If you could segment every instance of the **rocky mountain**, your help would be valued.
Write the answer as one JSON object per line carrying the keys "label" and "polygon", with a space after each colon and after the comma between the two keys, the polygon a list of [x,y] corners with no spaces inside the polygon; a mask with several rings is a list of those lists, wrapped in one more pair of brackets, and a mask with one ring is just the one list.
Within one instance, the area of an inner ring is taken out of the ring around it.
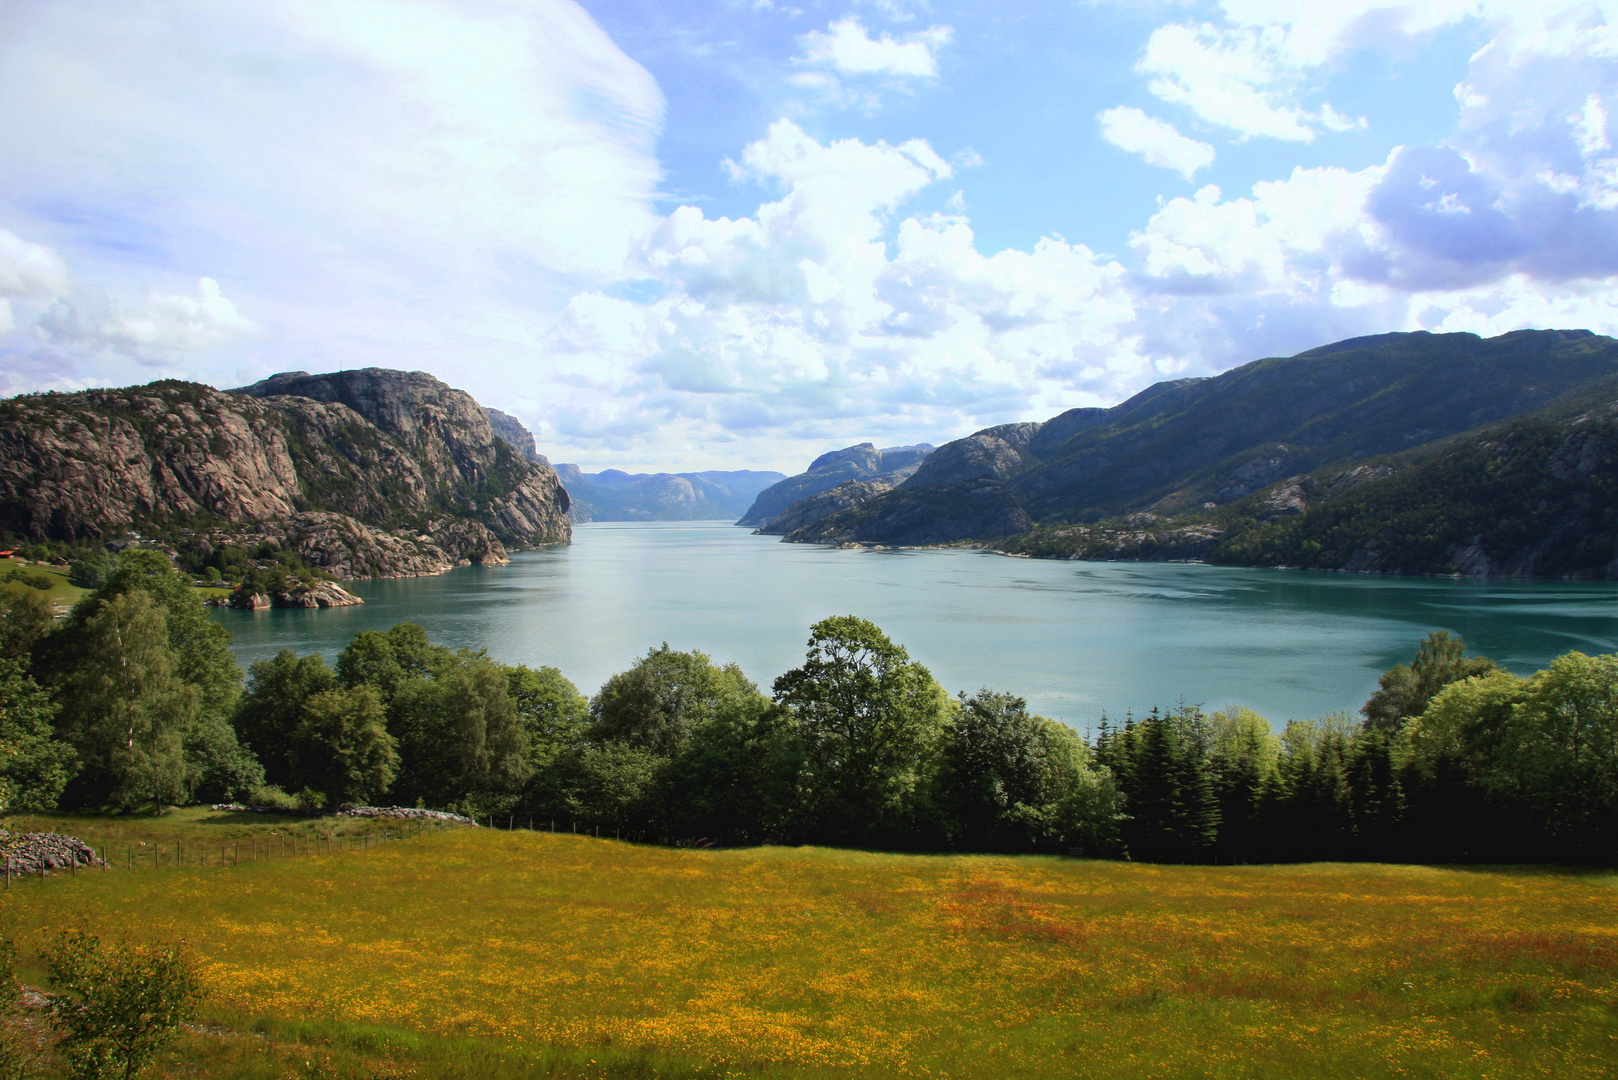
{"label": "rocky mountain", "polygon": [[[989,428],[940,448],[900,486],[788,535],[790,540],[906,544],[946,543],[1006,537],[1022,513],[1029,522],[1089,537],[1088,543],[1183,551],[1199,542],[1177,530],[1206,528],[1177,516],[1225,507],[1285,479],[1340,463],[1343,471],[1366,459],[1406,451],[1484,425],[1574,400],[1618,377],[1618,340],[1577,331],[1521,331],[1486,340],[1472,334],[1393,334],[1344,341],[1290,357],[1258,360],[1218,376],[1161,383],[1110,409],[1076,409],[1040,424],[1018,424]],[[1149,539],[1159,518],[1173,520],[1162,539]],[[1123,540],[1131,531],[1142,534],[1138,542]]]}
{"label": "rocky mountain", "polygon": [[782,473],[767,471],[715,471],[672,474],[629,474],[616,469],[584,474],[576,465],[560,464],[556,468],[573,501],[573,521],[732,520],[745,511],[759,492],[785,478]]}
{"label": "rocky mountain", "polygon": [[518,419],[497,409],[485,407],[484,411],[495,435],[514,449],[526,460],[546,464],[550,464],[547,458],[538,452],[533,435]]}
{"label": "rocky mountain", "polygon": [[850,480],[830,489],[797,501],[776,515],[753,533],[767,535],[789,535],[813,525],[826,518],[893,490],[893,485],[884,481],[868,481]]}
{"label": "rocky mountain", "polygon": [[[780,481],[762,491],[736,524],[753,527],[764,533],[788,532],[784,523],[772,524],[772,520],[799,501],[830,490],[850,481],[882,484],[893,487],[910,478],[934,448],[928,444],[877,449],[870,443],[862,443],[822,455],[813,461],[806,472]],[[801,510],[793,520],[803,518]]]}
{"label": "rocky mountain", "polygon": [[285,373],[233,392],[171,380],[140,387],[23,396],[0,402],[0,529],[39,539],[109,538],[131,531],[186,535],[191,543],[235,543],[237,537],[274,534],[338,577],[431,573],[465,561],[504,562],[507,549],[568,541],[567,496],[552,468],[523,458],[494,434],[487,415],[471,397],[425,374],[368,369],[328,375]]}

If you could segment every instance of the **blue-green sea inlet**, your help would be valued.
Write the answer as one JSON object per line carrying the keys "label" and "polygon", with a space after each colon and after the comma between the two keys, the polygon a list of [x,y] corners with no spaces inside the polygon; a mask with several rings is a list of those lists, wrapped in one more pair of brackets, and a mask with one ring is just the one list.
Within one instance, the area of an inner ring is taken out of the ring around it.
{"label": "blue-green sea inlet", "polygon": [[854,613],[877,623],[951,690],[999,689],[1025,695],[1032,709],[1084,729],[1101,719],[1183,704],[1250,706],[1276,723],[1358,709],[1387,667],[1410,659],[1422,635],[1446,628],[1511,670],[1525,675],[1573,648],[1592,654],[1618,651],[1618,586],[1608,583],[1431,579],[1228,568],[1185,564],[1040,561],[958,550],[846,550],[787,544],[723,523],[583,524],[570,546],[519,553],[506,568],[465,567],[438,577],[352,582],[365,607],[218,613],[244,665],[285,648],[334,656],[358,631],[415,621],[441,644],[485,650],[500,662],[556,666],[587,694],[660,642],[738,663],[767,693],[773,677],[801,663],[810,624],[829,615]]}

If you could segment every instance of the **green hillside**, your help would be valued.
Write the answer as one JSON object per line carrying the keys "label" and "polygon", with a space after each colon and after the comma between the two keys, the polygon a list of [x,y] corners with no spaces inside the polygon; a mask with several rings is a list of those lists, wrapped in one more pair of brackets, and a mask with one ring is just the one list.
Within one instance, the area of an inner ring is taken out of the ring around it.
{"label": "green hillside", "polygon": [[1318,473],[1297,486],[1306,498],[1316,492],[1318,500],[1299,514],[1268,523],[1248,522],[1239,515],[1265,500],[1251,500],[1231,522],[1231,536],[1208,553],[1209,561],[1248,565],[1276,565],[1423,574],[1457,573],[1549,577],[1613,577],[1618,551],[1618,415],[1612,406],[1570,421],[1537,418],[1488,427],[1427,451],[1377,463],[1391,473],[1336,494],[1332,490],[1333,472]]}

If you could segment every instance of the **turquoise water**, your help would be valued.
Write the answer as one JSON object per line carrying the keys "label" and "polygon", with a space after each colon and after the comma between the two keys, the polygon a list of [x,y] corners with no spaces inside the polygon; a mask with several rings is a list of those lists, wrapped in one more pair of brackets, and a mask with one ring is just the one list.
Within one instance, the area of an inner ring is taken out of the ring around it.
{"label": "turquoise water", "polygon": [[722,523],[594,523],[577,527],[573,545],[519,554],[504,568],[461,568],[439,577],[359,582],[351,586],[366,606],[322,611],[218,612],[244,665],[285,647],[334,655],[357,631],[416,621],[443,645],[484,649],[501,662],[556,665],[587,693],[660,641],[738,664],[766,690],[777,675],[801,662],[810,624],[828,615],[853,613],[875,621],[952,691],[988,686],[1023,694],[1037,711],[1083,728],[1100,718],[1179,704],[1247,705],[1276,722],[1359,708],[1386,667],[1409,659],[1428,630],[1446,628],[1514,671],[1528,673],[1564,651],[1618,652],[1618,585],[1603,583],[1458,581],[1166,564],[1039,561],[965,551],[843,550],[787,544]]}

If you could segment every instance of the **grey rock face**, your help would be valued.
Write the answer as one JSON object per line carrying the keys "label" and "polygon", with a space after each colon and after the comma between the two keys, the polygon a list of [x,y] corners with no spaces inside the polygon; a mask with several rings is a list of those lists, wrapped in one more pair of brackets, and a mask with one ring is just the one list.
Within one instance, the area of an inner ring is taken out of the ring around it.
{"label": "grey rock face", "polygon": [[[404,446],[423,466],[422,472],[431,485],[429,507],[481,520],[504,541],[526,547],[569,540],[568,497],[553,469],[536,461],[525,461],[503,440],[496,438],[487,414],[469,394],[449,387],[427,373],[370,368],[324,375],[286,372],[241,389],[239,393],[264,398],[291,396],[344,404]],[[505,488],[503,494],[489,494],[494,488]]]}
{"label": "grey rock face", "polygon": [[1019,447],[1027,448],[1029,429],[1037,430],[1037,424],[1020,424],[1001,429],[991,429],[945,445],[928,457],[904,483],[905,488],[951,485],[975,479],[1007,480],[1024,467],[1024,457]]}
{"label": "grey rock face", "polygon": [[544,455],[538,453],[533,435],[518,419],[497,409],[486,407],[484,411],[495,435],[514,449],[525,460],[549,464]]}

